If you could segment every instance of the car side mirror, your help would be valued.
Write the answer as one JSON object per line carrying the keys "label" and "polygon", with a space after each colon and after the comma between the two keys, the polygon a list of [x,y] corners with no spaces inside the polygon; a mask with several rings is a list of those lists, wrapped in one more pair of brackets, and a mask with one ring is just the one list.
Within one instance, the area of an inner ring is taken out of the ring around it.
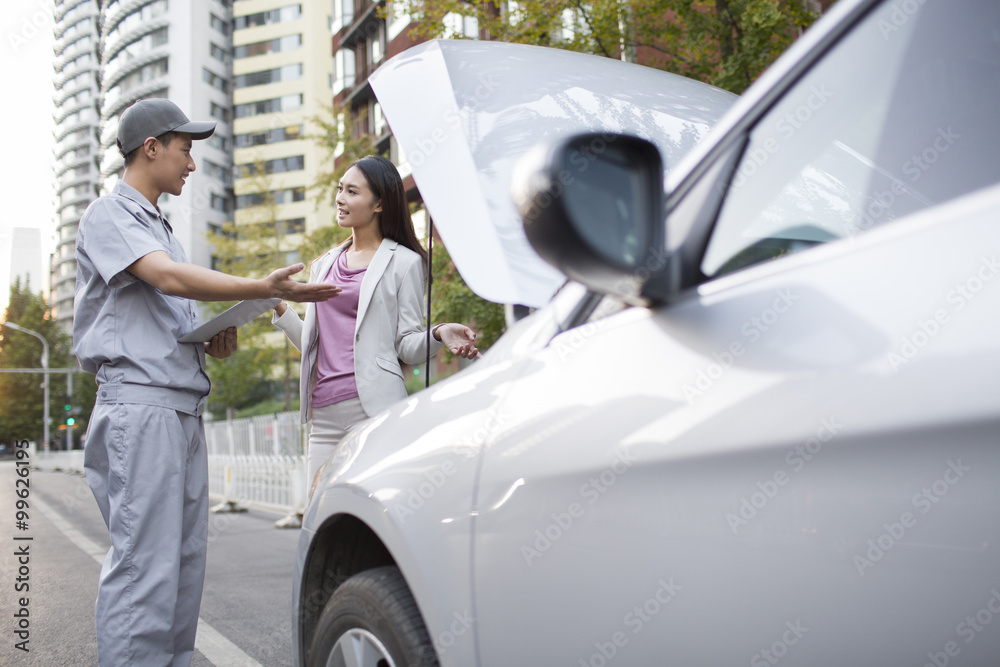
{"label": "car side mirror", "polygon": [[664,264],[664,202],[662,161],[656,145],[638,137],[608,133],[587,133],[536,146],[521,158],[512,173],[511,191],[530,244],[542,258],[572,279],[599,293],[615,295],[629,303],[645,304],[641,286]]}

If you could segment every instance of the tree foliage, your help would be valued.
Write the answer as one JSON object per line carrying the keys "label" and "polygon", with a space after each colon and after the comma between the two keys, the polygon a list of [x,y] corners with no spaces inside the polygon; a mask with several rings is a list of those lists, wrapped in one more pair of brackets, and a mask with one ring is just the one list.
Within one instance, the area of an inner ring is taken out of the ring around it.
{"label": "tree foliage", "polygon": [[578,0],[530,0],[522,2],[471,2],[464,0],[410,0],[406,5],[417,19],[414,36],[419,38],[462,37],[451,32],[445,19],[449,14],[476,18],[482,34],[488,39],[553,47],[639,62],[706,82],[739,94],[816,18],[800,0],[597,0],[589,2]]}
{"label": "tree foliage", "polygon": [[468,287],[455,267],[445,247],[435,239],[432,255],[433,274],[432,293],[432,322],[458,322],[466,324],[475,329],[479,334],[476,345],[482,350],[488,349],[504,331],[505,320],[502,306],[479,298]]}
{"label": "tree foliage", "polygon": [[[10,300],[3,320],[39,333],[49,344],[49,369],[74,368],[72,406],[81,408],[81,414],[76,416],[77,427],[73,440],[78,443],[84,432],[96,398],[96,385],[93,375],[81,371],[73,354],[71,337],[63,331],[51,316],[50,308],[41,293],[33,293],[28,283],[17,278],[10,288]],[[27,439],[42,443],[43,425],[43,374],[2,373],[0,377],[0,442],[9,443],[18,440]],[[41,368],[42,345],[38,339],[28,334],[5,327],[0,327],[0,368]],[[57,427],[65,418],[63,398],[66,390],[66,374],[50,374],[50,432],[51,446],[60,448],[66,436]]]}
{"label": "tree foliage", "polygon": [[[292,347],[279,343],[269,342],[265,334],[274,330],[267,317],[263,316],[239,329],[238,351],[226,359],[207,358],[207,367],[213,386],[209,401],[212,411],[219,416],[269,398],[272,392],[271,381],[276,372],[282,376],[286,404],[291,405],[291,392],[295,383],[290,375],[294,366],[290,358],[298,353]],[[253,278],[263,278],[275,269],[288,264],[289,252],[282,241],[287,232],[278,218],[278,204],[273,194],[274,178],[267,173],[263,160],[257,159],[252,166],[244,188],[260,197],[257,205],[244,210],[244,219],[240,223],[228,222],[209,239],[215,249],[216,268],[225,273]],[[234,302],[209,302],[203,305],[211,312],[218,313],[232,306]]]}
{"label": "tree foliage", "polygon": [[353,132],[352,128],[367,128],[367,107],[355,112],[341,106],[335,105],[328,108],[321,114],[309,117],[309,124],[316,130],[304,136],[325,151],[322,163],[328,167],[319,172],[313,183],[308,186],[317,207],[324,202],[333,202],[336,196],[338,183],[350,165],[362,157],[376,154],[375,138],[367,131]]}

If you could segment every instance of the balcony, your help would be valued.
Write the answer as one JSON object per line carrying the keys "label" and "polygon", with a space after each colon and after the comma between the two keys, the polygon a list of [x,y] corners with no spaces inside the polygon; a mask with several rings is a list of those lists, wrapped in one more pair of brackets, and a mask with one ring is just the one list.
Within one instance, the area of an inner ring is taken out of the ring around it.
{"label": "balcony", "polygon": [[111,10],[105,13],[102,17],[103,26],[105,34],[109,33],[127,16],[145,5],[150,4],[150,0],[124,0],[115,5]]}
{"label": "balcony", "polygon": [[354,19],[350,25],[340,30],[334,37],[335,48],[353,48],[361,40],[370,34],[373,28],[377,30],[380,19],[377,12],[380,3],[371,3],[361,0],[355,2]]}
{"label": "balcony", "polygon": [[94,51],[94,40],[92,36],[90,39],[77,39],[60,52],[56,52],[53,67],[59,72],[67,62],[82,54]]}
{"label": "balcony", "polygon": [[104,103],[108,103],[110,92],[124,79],[146,65],[169,57],[169,50],[165,47],[157,47],[138,56],[122,61],[111,68],[106,68],[103,73],[102,90],[104,94]]}
{"label": "balcony", "polygon": [[67,22],[57,22],[53,30],[53,34],[55,42],[57,48],[64,45],[68,39],[87,32],[97,35],[97,28],[95,21],[98,15],[96,11],[92,10],[88,12],[83,12],[78,16],[72,16]]}
{"label": "balcony", "polygon": [[[159,95],[152,94],[167,90],[169,86],[169,75],[164,75],[123,92],[109,91],[102,100],[102,112],[105,123],[111,116],[117,116],[123,110],[137,100]],[[109,145],[102,141],[102,145]],[[114,144],[113,140],[109,143]]]}
{"label": "balcony", "polygon": [[[82,135],[78,135],[74,133],[69,134],[57,142],[54,151],[54,155],[56,160],[60,159],[70,151],[79,147],[92,144],[92,134],[88,132]],[[92,129],[92,127],[88,126],[84,129]]]}
{"label": "balcony", "polygon": [[55,296],[55,300],[57,303],[72,302],[75,295],[75,278],[73,283],[66,282],[57,285],[53,291]]}
{"label": "balcony", "polygon": [[53,97],[53,106],[58,107],[69,97],[85,90],[90,90],[92,94],[97,90],[96,79],[91,80],[87,80],[80,83],[74,84],[70,87],[64,87],[60,89],[56,89],[56,92]]}
{"label": "balcony", "polygon": [[54,135],[57,146],[56,150],[59,151],[63,148],[61,145],[64,139],[70,135],[81,130],[88,130],[96,128],[98,123],[95,113],[91,113],[78,120],[74,120],[65,122],[56,128]]}
{"label": "balcony", "polygon": [[64,119],[74,113],[88,109],[92,107],[92,100],[83,101],[79,101],[66,105],[65,108],[58,108],[53,116],[54,122],[58,125],[62,123]]}
{"label": "balcony", "polygon": [[94,0],[77,0],[74,2],[65,2],[57,4],[53,13],[53,21],[57,24],[67,21],[73,21],[78,15],[83,16],[86,9],[90,9],[92,13],[96,13],[94,10]]}
{"label": "balcony", "polygon": [[[168,14],[162,14],[138,25],[132,29],[118,35],[110,41],[104,43],[102,57],[106,66],[121,50],[141,39],[148,34],[169,26],[169,18]],[[154,50],[161,47],[153,47]]]}

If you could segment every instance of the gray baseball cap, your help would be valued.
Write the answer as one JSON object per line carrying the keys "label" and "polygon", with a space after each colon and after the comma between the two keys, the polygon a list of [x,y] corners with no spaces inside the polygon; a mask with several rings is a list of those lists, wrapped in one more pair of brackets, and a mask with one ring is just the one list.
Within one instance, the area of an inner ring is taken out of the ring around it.
{"label": "gray baseball cap", "polygon": [[154,98],[137,101],[124,111],[120,119],[118,131],[118,146],[120,153],[124,156],[140,146],[150,137],[156,137],[170,131],[188,133],[195,140],[207,139],[214,133],[216,126],[215,121],[193,122],[172,102],[164,98]]}

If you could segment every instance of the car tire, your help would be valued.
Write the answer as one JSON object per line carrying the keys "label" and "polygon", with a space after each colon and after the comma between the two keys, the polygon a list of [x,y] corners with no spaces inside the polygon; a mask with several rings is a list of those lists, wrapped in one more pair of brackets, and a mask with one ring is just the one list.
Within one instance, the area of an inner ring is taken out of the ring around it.
{"label": "car tire", "polygon": [[334,593],[324,608],[319,620],[308,655],[308,667],[339,667],[356,664],[365,667],[437,667],[438,663],[434,649],[414,598],[397,567],[386,566],[363,571],[346,580]]}

